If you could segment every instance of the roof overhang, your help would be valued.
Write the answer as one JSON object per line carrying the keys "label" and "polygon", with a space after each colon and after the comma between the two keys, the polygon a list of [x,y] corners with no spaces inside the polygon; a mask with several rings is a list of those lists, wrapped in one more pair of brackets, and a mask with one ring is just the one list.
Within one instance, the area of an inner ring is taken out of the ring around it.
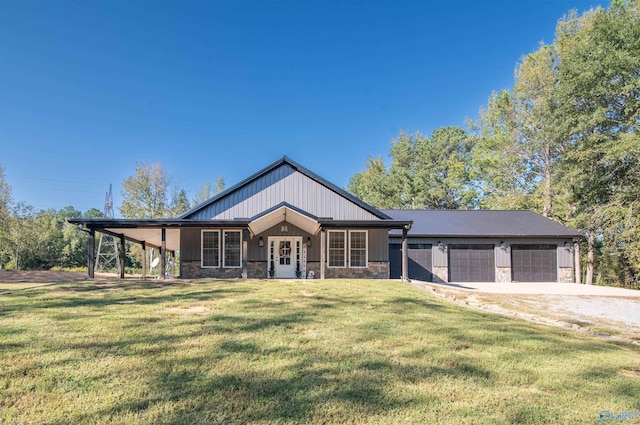
{"label": "roof overhang", "polygon": [[282,204],[253,218],[248,226],[252,236],[262,233],[272,227],[282,222],[287,222],[310,234],[314,235],[318,233],[320,229],[320,224],[316,218],[288,204]]}
{"label": "roof overhang", "polygon": [[122,237],[126,240],[158,249],[162,246],[162,229],[165,229],[165,246],[168,251],[175,251],[180,250],[180,228],[196,227],[203,228],[217,228],[246,227],[250,221],[245,219],[233,220],[196,220],[174,219],[145,219],[141,220],[133,219],[68,219],[69,223],[77,226],[82,229],[97,231],[117,237]]}

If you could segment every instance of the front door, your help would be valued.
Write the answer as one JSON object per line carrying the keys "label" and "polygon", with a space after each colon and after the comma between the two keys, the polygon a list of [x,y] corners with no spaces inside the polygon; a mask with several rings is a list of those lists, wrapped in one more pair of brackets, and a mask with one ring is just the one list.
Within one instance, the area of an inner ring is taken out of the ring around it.
{"label": "front door", "polygon": [[274,271],[274,278],[296,278],[296,271],[301,271],[301,255],[302,237],[269,237],[269,244],[270,263]]}

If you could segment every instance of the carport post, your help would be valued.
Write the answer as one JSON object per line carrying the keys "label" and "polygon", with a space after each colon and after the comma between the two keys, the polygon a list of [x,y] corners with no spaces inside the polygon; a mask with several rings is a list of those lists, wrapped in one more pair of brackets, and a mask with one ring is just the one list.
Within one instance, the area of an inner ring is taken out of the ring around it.
{"label": "carport post", "polygon": [[407,236],[408,230],[403,227],[402,236],[402,281],[409,282],[408,273],[408,251]]}
{"label": "carport post", "polygon": [[160,264],[160,271],[161,279],[166,279],[166,229],[162,227],[161,232],[161,241]]}
{"label": "carport post", "polygon": [[143,280],[144,279],[146,278],[147,267],[146,256],[146,244],[144,241],[141,243],[142,255],[142,265],[141,263],[142,269],[141,276]]}
{"label": "carport post", "polygon": [[579,284],[581,284],[582,274],[581,267],[580,246],[579,242],[575,240],[574,245],[574,252],[575,274],[575,282]]}
{"label": "carport post", "polygon": [[87,243],[87,253],[88,261],[87,266],[88,264],[87,270],[89,279],[94,279],[95,259],[95,229],[89,229],[88,233],[89,235]]}
{"label": "carport post", "polygon": [[120,278],[122,279],[126,278],[125,277],[126,252],[125,239],[124,235],[120,235],[120,253],[119,257],[120,265]]}

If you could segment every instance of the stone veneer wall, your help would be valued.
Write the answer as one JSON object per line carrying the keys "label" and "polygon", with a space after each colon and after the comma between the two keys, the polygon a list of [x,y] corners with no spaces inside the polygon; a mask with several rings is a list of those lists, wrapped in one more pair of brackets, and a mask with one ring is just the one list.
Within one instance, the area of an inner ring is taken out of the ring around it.
{"label": "stone veneer wall", "polygon": [[197,261],[181,261],[181,270],[180,274],[181,278],[193,279],[202,278],[223,278],[227,279],[234,278],[241,278],[243,270],[242,268],[202,268],[199,260]]}
{"label": "stone veneer wall", "polygon": [[572,283],[574,282],[573,277],[573,269],[571,268],[564,268],[560,267],[559,270],[558,282],[563,283]]}
{"label": "stone veneer wall", "polygon": [[508,283],[512,281],[512,271],[510,267],[496,267],[495,276],[496,282],[503,283]]}
{"label": "stone veneer wall", "polygon": [[432,278],[433,282],[438,283],[444,283],[448,282],[448,267],[446,266],[435,266],[433,267],[432,268]]}
{"label": "stone veneer wall", "polygon": [[331,268],[327,267],[325,271],[325,278],[362,278],[385,279],[389,279],[389,262],[368,262],[368,268]]}
{"label": "stone veneer wall", "polygon": [[248,278],[254,278],[261,279],[268,278],[267,269],[267,261],[247,261],[247,272]]}
{"label": "stone veneer wall", "polygon": [[314,279],[320,279],[320,264],[319,260],[314,262],[307,262],[306,272],[308,277],[309,272],[312,271],[314,272]]}

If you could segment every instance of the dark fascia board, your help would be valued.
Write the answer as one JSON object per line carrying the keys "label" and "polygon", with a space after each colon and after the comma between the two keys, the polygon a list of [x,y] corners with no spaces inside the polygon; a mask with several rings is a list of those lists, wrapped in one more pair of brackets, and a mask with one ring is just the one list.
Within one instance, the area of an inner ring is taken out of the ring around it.
{"label": "dark fascia board", "polygon": [[70,219],[67,221],[71,224],[85,226],[86,228],[95,230],[108,228],[115,229],[150,228],[164,228],[187,227],[243,227],[249,225],[250,219],[222,220],[200,220],[178,219]]}
{"label": "dark fascia board", "polygon": [[285,164],[290,166],[313,180],[321,184],[345,198],[346,198],[378,217],[382,219],[391,219],[388,215],[357,198],[330,182],[292,160],[286,156],[283,157],[226,190],[195,207],[178,217],[180,220],[190,216],[198,211],[219,200],[260,177]]}
{"label": "dark fascia board", "polygon": [[[412,234],[407,236],[410,238],[427,238],[434,239],[438,238],[443,239],[458,239],[462,238],[473,239],[514,239],[518,238],[535,239],[546,239],[550,238],[557,239],[571,239],[575,241],[579,241],[583,238],[582,235],[574,234],[569,235],[567,234],[557,235],[559,234],[543,235],[511,234],[507,235],[493,234],[487,234],[483,235],[475,234]],[[389,238],[399,238],[403,236],[399,233],[390,233]]]}
{"label": "dark fascia board", "polygon": [[317,221],[325,228],[374,228],[397,229],[404,229],[409,230],[413,223],[413,221],[397,220],[342,220],[320,219]]}

